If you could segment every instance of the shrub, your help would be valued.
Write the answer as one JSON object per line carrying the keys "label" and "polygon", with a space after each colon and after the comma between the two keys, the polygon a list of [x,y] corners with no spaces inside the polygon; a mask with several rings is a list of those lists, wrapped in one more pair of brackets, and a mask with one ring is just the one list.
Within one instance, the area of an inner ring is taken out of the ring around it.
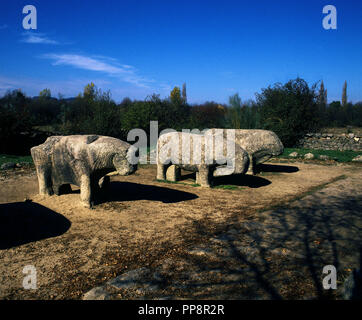
{"label": "shrub", "polygon": [[286,147],[292,147],[302,137],[309,131],[315,131],[318,127],[318,111],[316,97],[315,86],[310,87],[303,79],[298,78],[290,81],[283,85],[279,84],[263,89],[261,93],[257,95],[257,99],[261,112],[261,120],[264,128],[274,131],[280,138]]}

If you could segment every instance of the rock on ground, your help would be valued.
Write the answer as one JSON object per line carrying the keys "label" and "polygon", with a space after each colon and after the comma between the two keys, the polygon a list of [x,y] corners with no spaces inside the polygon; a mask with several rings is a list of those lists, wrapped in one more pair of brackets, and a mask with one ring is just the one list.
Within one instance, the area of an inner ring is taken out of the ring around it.
{"label": "rock on ground", "polygon": [[329,160],[329,157],[326,155],[321,155],[320,154],[319,159],[324,160]]}
{"label": "rock on ground", "polygon": [[362,155],[358,155],[358,156],[352,159],[352,161],[358,162],[362,162]]}
{"label": "rock on ground", "polygon": [[307,159],[314,159],[314,155],[312,153],[308,153],[304,155],[304,158]]}
{"label": "rock on ground", "polygon": [[99,286],[101,287],[96,287],[92,289],[85,294],[83,298],[83,300],[105,300],[109,299],[110,296],[104,286]]}

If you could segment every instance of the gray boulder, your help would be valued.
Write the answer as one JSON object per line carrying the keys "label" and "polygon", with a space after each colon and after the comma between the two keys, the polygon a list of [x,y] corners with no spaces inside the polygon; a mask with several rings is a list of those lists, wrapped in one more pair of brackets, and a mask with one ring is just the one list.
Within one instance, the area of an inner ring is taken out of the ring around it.
{"label": "gray boulder", "polygon": [[312,153],[308,153],[304,155],[304,159],[314,159],[314,155]]}
{"label": "gray boulder", "polygon": [[321,155],[320,154],[319,159],[324,160],[329,160],[330,159],[329,156],[325,155]]}
{"label": "gray boulder", "polygon": [[180,170],[182,169],[196,173],[196,182],[204,187],[210,187],[213,183],[213,177],[234,174],[243,174],[247,171],[249,163],[249,159],[246,151],[233,141],[225,139],[224,143],[218,144],[214,144],[214,137],[211,135],[194,134],[181,132],[172,132],[161,135],[158,140],[157,147],[157,179],[164,180],[167,178],[172,181],[177,181],[180,176]]}
{"label": "gray boulder", "polygon": [[118,139],[106,136],[90,135],[73,135],[69,136],[51,136],[42,144],[31,148],[31,154],[36,168],[39,185],[39,193],[42,195],[52,195],[54,192],[57,196],[64,190],[70,190],[70,183],[80,187],[80,191],[81,203],[86,207],[90,207],[94,195],[104,185],[109,181],[109,177],[105,177],[107,173],[111,172],[116,170],[120,175],[129,175],[136,171],[137,167],[137,156],[138,148]]}
{"label": "gray boulder", "polygon": [[229,131],[235,131],[235,142],[238,146],[246,151],[248,155],[249,159],[249,167],[248,173],[255,174],[256,170],[255,169],[256,165],[260,164],[268,160],[272,157],[280,155],[284,152],[284,147],[282,143],[278,137],[274,132],[268,130],[250,129],[217,129],[213,128],[208,130],[205,134],[219,135],[221,134],[225,137],[227,137]]}
{"label": "gray boulder", "polygon": [[296,158],[300,155],[296,152],[291,152],[289,155],[289,157],[294,158]]}
{"label": "gray boulder", "polygon": [[110,298],[110,294],[109,293],[103,286],[99,286],[92,289],[83,295],[83,300],[107,300]]}
{"label": "gray boulder", "polygon": [[362,162],[362,155],[360,155],[356,156],[356,157],[352,159],[352,161],[357,162]]}

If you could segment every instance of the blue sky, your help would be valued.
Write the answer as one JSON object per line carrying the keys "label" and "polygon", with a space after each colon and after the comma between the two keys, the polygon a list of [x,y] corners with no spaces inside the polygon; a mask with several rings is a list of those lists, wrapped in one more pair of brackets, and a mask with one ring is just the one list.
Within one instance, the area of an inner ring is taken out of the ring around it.
{"label": "blue sky", "polygon": [[[171,89],[186,82],[189,102],[217,101],[226,103],[230,95],[238,92],[243,100],[252,99],[261,89],[278,82],[285,82],[298,76],[303,78],[310,84],[323,80],[328,91],[328,101],[340,100],[344,81],[348,82],[348,99],[354,102],[362,101],[362,0],[329,1],[309,0],[238,1],[186,0],[180,1],[134,0],[104,1],[58,0],[26,1],[4,0],[0,4],[0,95],[9,89],[20,88],[30,96],[36,95],[44,88],[50,88],[54,97],[61,93],[67,97],[75,96],[91,81],[104,90],[110,90],[114,99],[120,102],[125,96],[142,99],[154,92],[167,97]],[[337,30],[326,30],[322,27],[323,7],[330,4],[337,8]],[[23,7],[30,4],[37,8],[37,30],[23,30],[22,21],[25,16],[22,12]]]}

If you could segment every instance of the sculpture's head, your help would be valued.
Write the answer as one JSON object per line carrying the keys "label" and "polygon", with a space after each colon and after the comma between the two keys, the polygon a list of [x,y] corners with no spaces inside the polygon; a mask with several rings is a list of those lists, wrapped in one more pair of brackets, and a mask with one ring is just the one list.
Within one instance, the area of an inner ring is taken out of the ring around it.
{"label": "sculpture's head", "polygon": [[247,172],[249,165],[249,157],[246,151],[233,141],[227,141],[229,149],[231,145],[232,152],[226,157],[226,165],[222,165],[217,167],[216,168],[213,175],[216,176],[222,176],[236,174],[244,174]]}
{"label": "sculpture's head", "polygon": [[138,148],[134,146],[130,146],[125,152],[126,153],[116,153],[113,158],[113,164],[118,174],[123,176],[132,174],[133,173],[137,170],[138,159],[139,155],[139,150]]}
{"label": "sculpture's head", "polygon": [[272,131],[265,130],[265,132],[263,135],[263,141],[265,146],[267,146],[270,151],[270,154],[273,156],[277,156],[283,153],[284,151],[284,147],[281,141],[277,135]]}

